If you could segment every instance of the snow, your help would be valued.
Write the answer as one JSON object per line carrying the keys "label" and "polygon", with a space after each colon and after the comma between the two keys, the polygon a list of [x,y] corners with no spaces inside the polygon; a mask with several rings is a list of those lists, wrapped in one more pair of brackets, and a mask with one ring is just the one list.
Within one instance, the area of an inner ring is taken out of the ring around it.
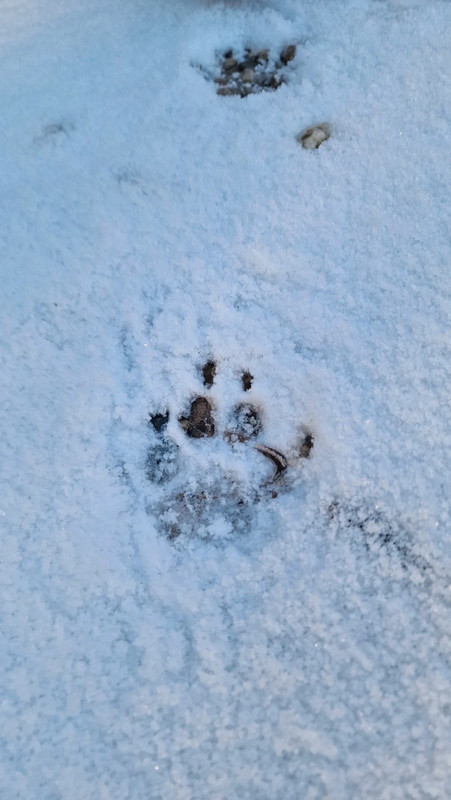
{"label": "snow", "polygon": [[[446,800],[451,794],[450,546],[449,279],[448,180],[450,5],[442,0],[271,0],[270,4],[148,0],[67,0],[5,1],[0,12],[2,126],[0,130],[2,317],[1,509],[2,534],[1,797],[47,800],[226,800],[351,800]],[[221,98],[199,68],[215,70],[215,53],[248,45],[277,50],[298,42],[289,82],[276,92]],[[272,465],[248,444],[231,445],[224,438],[232,408],[243,399],[260,407],[264,425],[259,441],[286,454],[290,468],[271,497]],[[168,409],[173,474],[164,485],[148,481],[145,462],[160,440],[147,419]],[[213,439],[188,440],[177,421],[196,395],[209,393],[218,433]],[[306,151],[295,140],[304,128],[327,121],[332,135],[318,150]],[[212,389],[203,388],[200,368],[209,358],[218,362]],[[296,457],[306,430],[315,436],[310,459]],[[255,377],[244,399],[239,380],[244,369]],[[175,518],[183,530],[176,540],[166,535]]]}

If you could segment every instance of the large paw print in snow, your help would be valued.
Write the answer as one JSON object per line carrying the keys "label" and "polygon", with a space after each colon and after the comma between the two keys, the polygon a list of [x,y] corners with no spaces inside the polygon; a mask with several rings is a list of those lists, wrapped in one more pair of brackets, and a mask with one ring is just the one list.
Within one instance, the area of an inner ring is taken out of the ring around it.
{"label": "large paw print in snow", "polygon": [[[292,464],[280,450],[265,441],[264,417],[263,410],[258,404],[248,401],[244,394],[252,390],[253,377],[247,370],[241,373],[242,398],[228,410],[218,423],[216,419],[218,410],[210,393],[216,374],[216,363],[208,360],[202,370],[205,393],[192,399],[176,420],[175,433],[182,433],[183,439],[170,433],[170,413],[166,410],[151,414],[152,442],[146,461],[146,476],[160,491],[159,500],[151,509],[164,533],[172,540],[185,533],[207,539],[226,536],[247,529],[252,506],[264,499],[272,500],[283,490],[289,488],[288,470]],[[313,434],[305,429],[295,458],[309,458],[313,447]]]}

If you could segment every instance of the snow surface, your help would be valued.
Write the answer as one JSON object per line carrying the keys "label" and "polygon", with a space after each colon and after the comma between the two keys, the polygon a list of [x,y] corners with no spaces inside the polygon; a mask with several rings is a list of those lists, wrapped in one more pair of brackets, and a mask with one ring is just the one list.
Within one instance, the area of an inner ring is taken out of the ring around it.
{"label": "snow surface", "polygon": [[[327,800],[444,800],[451,796],[449,288],[448,193],[451,5],[441,0],[270,0],[269,4],[166,0],[3,0],[0,12],[0,135],[2,314],[1,647],[1,797],[54,800]],[[242,398],[238,375],[246,368],[256,377],[249,395],[265,416],[261,441],[286,453],[291,465],[277,498],[254,494],[272,468],[250,446],[232,447],[222,438],[188,441],[176,421],[202,387],[198,369],[209,357],[218,360],[218,376],[211,392],[220,433],[232,406]],[[249,45],[275,49],[298,42],[289,83],[273,93],[221,99],[197,67],[213,70],[217,51]],[[177,473],[168,485],[153,485],[146,476],[146,458],[156,439],[147,416],[169,407]],[[169,541],[161,525],[181,491],[201,492],[211,492],[198,528],[192,512],[179,539]],[[304,127],[330,122],[332,137],[316,151],[304,151],[294,138]],[[310,460],[295,458],[303,429],[316,437]],[[233,496],[238,489],[247,500],[241,507]]]}

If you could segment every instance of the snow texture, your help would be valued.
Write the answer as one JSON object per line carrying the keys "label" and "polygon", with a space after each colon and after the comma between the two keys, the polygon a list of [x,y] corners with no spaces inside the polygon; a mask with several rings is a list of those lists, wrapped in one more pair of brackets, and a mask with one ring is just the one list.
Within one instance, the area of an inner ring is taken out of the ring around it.
{"label": "snow texture", "polygon": [[[0,796],[6,800],[441,800],[451,797],[451,675],[449,315],[449,129],[451,4],[441,0],[277,0],[220,4],[209,0],[41,0],[4,0],[0,12],[0,136],[2,316],[1,603],[2,612]],[[288,81],[275,92],[220,98],[206,76],[227,48],[280,48],[297,43]],[[257,441],[285,453],[289,463],[274,498],[270,489],[271,463],[248,443],[230,444],[223,435],[234,407],[244,400],[239,376],[248,369],[255,378],[244,398],[260,409],[263,425]],[[194,397],[209,392],[217,431],[213,438],[188,439],[179,423]],[[305,127],[328,122],[332,136],[317,150],[305,151],[295,139]],[[200,369],[209,358],[218,364],[214,385],[206,390]],[[164,434],[149,426],[149,416],[170,410]],[[297,458],[305,431],[315,436],[310,459]],[[162,481],[152,470],[161,447]],[[169,535],[175,514],[178,536]]]}

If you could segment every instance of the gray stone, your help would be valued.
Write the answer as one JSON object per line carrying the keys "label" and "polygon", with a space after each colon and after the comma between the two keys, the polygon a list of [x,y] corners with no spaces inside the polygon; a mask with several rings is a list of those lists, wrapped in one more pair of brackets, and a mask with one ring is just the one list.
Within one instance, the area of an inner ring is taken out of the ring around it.
{"label": "gray stone", "polygon": [[225,59],[223,63],[223,71],[226,72],[233,71],[237,65],[237,61],[234,57],[230,57],[226,59]]}
{"label": "gray stone", "polygon": [[248,67],[248,68],[244,69],[240,76],[241,81],[244,83],[252,83],[254,78],[254,71],[252,68]]}

